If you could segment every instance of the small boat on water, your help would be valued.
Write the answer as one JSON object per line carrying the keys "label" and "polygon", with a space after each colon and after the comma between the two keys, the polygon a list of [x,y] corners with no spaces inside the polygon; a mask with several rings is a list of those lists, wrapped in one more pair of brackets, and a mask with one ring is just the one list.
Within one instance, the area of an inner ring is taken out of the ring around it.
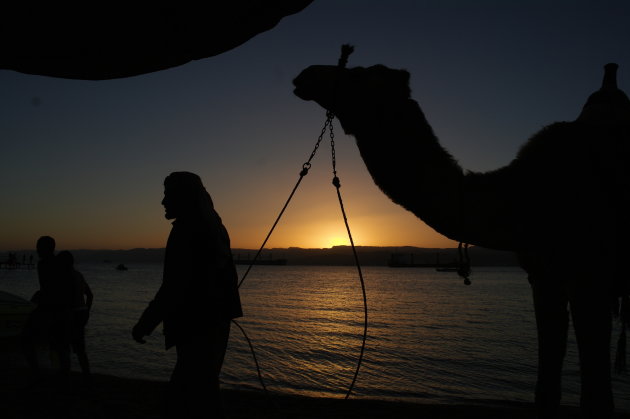
{"label": "small boat on water", "polygon": [[125,271],[129,269],[123,264],[118,264],[116,267],[116,269],[120,271]]}

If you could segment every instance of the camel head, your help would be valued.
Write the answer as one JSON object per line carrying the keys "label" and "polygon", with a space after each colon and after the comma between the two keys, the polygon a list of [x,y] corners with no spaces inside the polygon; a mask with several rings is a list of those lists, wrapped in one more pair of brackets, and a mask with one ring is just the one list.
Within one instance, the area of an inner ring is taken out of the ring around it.
{"label": "camel head", "polygon": [[308,101],[313,100],[324,108],[332,112],[338,117],[347,133],[351,133],[351,121],[353,116],[371,109],[375,111],[389,107],[393,103],[408,100],[410,95],[409,82],[409,72],[402,70],[390,69],[382,65],[377,65],[365,68],[357,67],[349,69],[326,65],[313,65],[302,71],[293,81],[295,88],[294,93],[300,98]]}
{"label": "camel head", "polygon": [[605,71],[601,88],[597,91],[590,95],[577,121],[595,124],[630,124],[630,101],[626,94],[621,90],[617,86],[616,76],[618,65],[614,63],[609,63],[604,67]]}

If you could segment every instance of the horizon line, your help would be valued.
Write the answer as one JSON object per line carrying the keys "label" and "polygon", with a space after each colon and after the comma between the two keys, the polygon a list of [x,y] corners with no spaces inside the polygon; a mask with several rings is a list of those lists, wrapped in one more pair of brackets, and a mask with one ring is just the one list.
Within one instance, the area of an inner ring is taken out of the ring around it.
{"label": "horizon line", "polygon": [[[166,247],[136,247],[134,248],[120,249],[110,248],[101,248],[97,249],[87,248],[61,249],[59,250],[78,251],[123,251],[146,250],[164,250]],[[292,249],[311,250],[326,250],[338,248],[350,248],[352,245],[336,245],[329,247],[304,247],[296,246],[282,247],[264,248],[261,250],[288,250]],[[373,245],[355,245],[355,248],[407,248],[430,249],[457,249],[457,247],[426,247],[410,245],[383,246]],[[0,253],[36,252],[35,248],[30,249],[8,250],[0,250]],[[256,248],[231,247],[231,250],[238,250],[257,251],[260,249]]]}

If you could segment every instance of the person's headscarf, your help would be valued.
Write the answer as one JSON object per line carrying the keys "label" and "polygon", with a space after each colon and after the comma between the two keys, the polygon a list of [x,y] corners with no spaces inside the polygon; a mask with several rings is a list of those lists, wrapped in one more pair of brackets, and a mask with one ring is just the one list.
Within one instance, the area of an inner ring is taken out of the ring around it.
{"label": "person's headscarf", "polygon": [[174,172],[165,178],[164,183],[164,187],[177,191],[177,195],[185,198],[188,209],[192,214],[204,220],[215,222],[214,217],[219,217],[215,210],[211,197],[205,188],[200,177],[194,173],[182,171],[183,172]]}
{"label": "person's headscarf", "polygon": [[216,248],[218,259],[226,260],[227,257],[231,255],[229,236],[225,228],[219,215],[215,210],[211,197],[205,188],[200,177],[194,173],[182,171],[172,173],[165,178],[164,185],[167,188],[176,190],[178,195],[182,196],[186,201],[187,209],[192,216],[204,226],[214,231],[217,238]]}

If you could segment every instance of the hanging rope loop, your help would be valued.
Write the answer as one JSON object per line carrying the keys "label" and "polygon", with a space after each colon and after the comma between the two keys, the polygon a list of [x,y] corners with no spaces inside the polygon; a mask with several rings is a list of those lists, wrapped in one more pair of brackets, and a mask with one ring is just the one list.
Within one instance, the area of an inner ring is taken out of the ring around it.
{"label": "hanging rope loop", "polygon": [[[332,122],[335,116],[329,109],[326,113],[326,121],[324,129],[328,126],[331,146],[331,154],[333,178],[332,183],[335,187],[342,215],[352,250],[361,286],[362,292],[364,311],[364,325],[361,348],[353,378],[344,399],[348,399],[352,392],[360,370],[365,350],[368,327],[368,314],[367,299],[364,279],[362,273],[361,266],[351,232],[340,190],[341,183],[339,177],[337,176],[336,163],[335,136]],[[345,68],[349,56],[355,49],[351,46],[346,44],[341,47],[341,56],[338,62],[338,68]]]}
{"label": "hanging rope loop", "polygon": [[361,349],[352,381],[344,398],[348,399],[351,394],[358,377],[364,354],[366,344],[368,325],[368,313],[366,292],[364,279],[362,273],[361,267],[347,217],[340,189],[341,183],[336,171],[336,159],[334,139],[334,135],[331,124],[330,128],[331,150],[333,173],[333,179],[332,183],[336,187],[336,191],[343,219],[351,246],[359,278],[362,291],[364,310],[364,326]]}
{"label": "hanging rope loop", "polygon": [[[262,244],[247,269],[238,285],[239,289],[247,277],[251,269],[257,260],[299,186],[304,176],[306,176],[311,166],[311,162],[315,155],[327,130],[329,133],[331,144],[333,175],[334,175],[332,183],[336,188],[339,202],[343,218],[351,245],[361,285],[364,309],[364,326],[361,349],[353,379],[344,398],[348,399],[356,382],[364,354],[367,336],[368,318],[366,290],[360,264],[348,222],[342,198],[340,192],[340,181],[336,173],[336,161],[334,137],[333,123],[334,115],[331,111],[327,110],[326,115],[326,119],[313,150],[308,159],[303,165],[298,180]],[[258,377],[265,392],[267,392],[258,362],[256,358],[253,346],[244,329],[234,320],[232,321],[241,331],[245,337],[250,347],[258,373]],[[338,67],[343,68],[347,63],[348,57],[355,48],[347,44],[342,46],[341,56],[338,62]]]}

